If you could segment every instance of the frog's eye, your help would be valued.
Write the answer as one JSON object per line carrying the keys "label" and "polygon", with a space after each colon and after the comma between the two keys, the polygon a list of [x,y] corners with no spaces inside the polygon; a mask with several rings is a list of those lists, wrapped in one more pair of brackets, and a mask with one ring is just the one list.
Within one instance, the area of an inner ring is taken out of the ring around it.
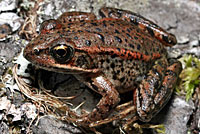
{"label": "frog's eye", "polygon": [[53,49],[52,47],[50,51],[52,56],[57,62],[61,63],[65,63],[71,59],[73,57],[74,53],[74,49],[70,46],[68,46],[64,44],[57,44],[59,45],[53,47]]}

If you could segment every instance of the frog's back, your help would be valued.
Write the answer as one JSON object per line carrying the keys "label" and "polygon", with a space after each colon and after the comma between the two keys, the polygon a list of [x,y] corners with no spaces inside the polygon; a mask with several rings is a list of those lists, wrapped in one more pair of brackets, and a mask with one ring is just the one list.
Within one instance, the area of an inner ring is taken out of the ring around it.
{"label": "frog's back", "polygon": [[111,21],[103,20],[99,21],[95,19],[94,21],[86,22],[83,21],[75,25],[71,24],[66,24],[67,37],[70,37],[76,45],[78,47],[82,50],[87,52],[87,54],[91,57],[92,61],[95,65],[94,68],[98,68],[102,70],[106,76],[118,89],[123,88],[123,89],[132,87],[136,82],[135,82],[137,78],[141,77],[148,72],[152,65],[156,59],[160,58],[161,54],[165,53],[162,43],[155,38],[140,29],[136,26],[128,22],[120,20],[109,20]]}
{"label": "frog's back", "polygon": [[74,24],[72,23],[67,23],[65,24],[65,28],[66,28],[64,32],[68,32],[67,36],[71,38],[75,43],[77,47],[90,46],[88,47],[99,46],[108,48],[112,47],[113,48],[121,48],[129,50],[133,52],[138,52],[147,55],[153,55],[153,53],[163,54],[165,49],[164,48],[161,42],[154,37],[138,28],[138,26],[126,21],[114,19],[109,20],[103,19],[104,20],[83,21]]}

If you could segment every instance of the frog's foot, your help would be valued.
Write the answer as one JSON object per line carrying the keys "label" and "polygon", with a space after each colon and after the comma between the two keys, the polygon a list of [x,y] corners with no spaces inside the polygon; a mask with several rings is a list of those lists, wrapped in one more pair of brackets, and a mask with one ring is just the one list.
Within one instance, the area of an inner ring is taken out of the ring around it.
{"label": "frog's foot", "polygon": [[163,106],[167,103],[170,98],[174,88],[175,88],[177,81],[179,75],[182,69],[181,63],[178,61],[172,59],[170,60],[170,64],[167,68],[166,71],[161,68],[161,65],[164,65],[158,62],[148,74],[147,78],[142,81],[139,87],[136,91],[136,94],[135,94],[137,102],[136,101],[137,107],[137,112],[141,120],[147,122],[145,121],[150,121],[151,118],[161,110]]}
{"label": "frog's foot", "polygon": [[133,106],[133,101],[130,101],[128,102],[117,106],[114,111],[119,113],[117,113],[111,116],[101,120],[95,121],[91,122],[87,116],[90,114],[88,114],[80,115],[80,116],[72,114],[71,118],[70,116],[66,117],[68,121],[70,121],[78,125],[84,126],[88,126],[92,128],[93,127],[100,126],[100,125],[109,123],[115,120],[119,120],[124,118],[130,115],[134,116],[136,112],[136,108],[137,107]]}
{"label": "frog's foot", "polygon": [[[100,125],[109,123],[116,120],[120,120],[119,121],[125,118],[134,118],[136,121],[137,116],[135,115],[136,113],[136,106],[133,105],[133,101],[131,101],[120,105],[115,108],[116,109],[114,110],[119,112],[109,117],[102,120],[100,120],[90,123],[90,125],[88,126],[93,127],[100,126]],[[131,115],[131,117],[128,117],[129,116]]]}
{"label": "frog's foot", "polygon": [[104,7],[99,10],[99,12],[102,17],[111,18],[120,19],[131,22],[132,23],[142,30],[161,41],[164,45],[168,46],[172,46],[176,44],[177,42],[176,37],[174,35],[167,32],[163,29],[151,21],[135,13],[129,11],[113,8]]}

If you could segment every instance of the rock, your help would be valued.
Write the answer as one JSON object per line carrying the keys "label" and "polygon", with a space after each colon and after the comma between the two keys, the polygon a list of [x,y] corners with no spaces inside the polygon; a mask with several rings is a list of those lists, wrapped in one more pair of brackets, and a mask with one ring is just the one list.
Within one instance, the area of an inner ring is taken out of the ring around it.
{"label": "rock", "polygon": [[166,134],[186,134],[188,130],[187,128],[187,124],[193,111],[195,107],[194,108],[194,104],[191,100],[188,102],[186,102],[185,99],[184,99],[179,96],[174,96],[170,102],[164,108],[153,120],[154,124],[156,121],[156,124],[164,124],[164,125],[166,129]]}
{"label": "rock", "polygon": [[199,45],[199,40],[192,40],[194,41],[190,41],[189,45],[192,47],[195,47]]}
{"label": "rock", "polygon": [[183,35],[185,36],[178,36],[177,38],[177,42],[180,44],[184,44],[189,43],[190,39],[189,39],[188,35]]}
{"label": "rock", "polygon": [[36,134],[74,134],[77,133],[75,134],[80,134],[83,133],[79,130],[81,129],[76,128],[73,126],[56,119],[50,116],[42,116],[44,117],[40,118],[38,125],[33,127],[33,133]]}
{"label": "rock", "polygon": [[0,126],[0,134],[9,134],[9,126],[4,122],[2,122]]}
{"label": "rock", "polygon": [[17,4],[18,2],[17,1],[19,0],[1,0],[0,3],[0,12],[5,11],[9,11],[13,10],[17,8]]}
{"label": "rock", "polygon": [[8,13],[1,13],[0,16],[0,24],[9,24],[12,28],[12,30],[13,32],[19,29],[21,25],[21,22],[23,22],[22,18],[20,18],[17,14],[10,12],[6,12]]}

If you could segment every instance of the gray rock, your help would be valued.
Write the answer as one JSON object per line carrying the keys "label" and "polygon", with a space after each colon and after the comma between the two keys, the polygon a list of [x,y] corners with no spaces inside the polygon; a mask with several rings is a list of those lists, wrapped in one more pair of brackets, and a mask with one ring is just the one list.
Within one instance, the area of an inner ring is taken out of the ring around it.
{"label": "gray rock", "polygon": [[79,129],[74,127],[74,126],[67,124],[66,122],[64,123],[61,121],[54,118],[50,116],[43,116],[45,117],[40,118],[38,125],[33,127],[33,133],[36,134],[80,134],[82,133]]}
{"label": "gray rock", "polygon": [[196,47],[200,45],[199,42],[199,40],[194,40],[192,41],[188,44],[192,47]]}
{"label": "gray rock", "polygon": [[188,130],[187,128],[187,124],[189,120],[191,115],[192,115],[194,108],[195,110],[194,104],[191,100],[188,102],[184,101],[186,100],[184,99],[179,96],[174,96],[164,109],[153,119],[153,122],[157,124],[164,124],[164,125],[166,129],[166,134],[186,134]]}
{"label": "gray rock", "polygon": [[0,12],[3,11],[8,11],[16,9],[17,7],[18,0],[1,0],[0,3]]}
{"label": "gray rock", "polygon": [[188,35],[183,35],[185,36],[178,36],[177,38],[177,42],[181,44],[184,44],[189,43],[190,39],[189,39]]}
{"label": "gray rock", "polygon": [[8,12],[4,13],[1,13],[0,16],[0,24],[5,24],[5,23],[9,24],[12,28],[12,31],[15,31],[19,29],[21,25],[21,24],[23,21],[16,13]]}
{"label": "gray rock", "polygon": [[9,128],[7,124],[3,122],[1,122],[0,129],[0,134],[9,134]]}

